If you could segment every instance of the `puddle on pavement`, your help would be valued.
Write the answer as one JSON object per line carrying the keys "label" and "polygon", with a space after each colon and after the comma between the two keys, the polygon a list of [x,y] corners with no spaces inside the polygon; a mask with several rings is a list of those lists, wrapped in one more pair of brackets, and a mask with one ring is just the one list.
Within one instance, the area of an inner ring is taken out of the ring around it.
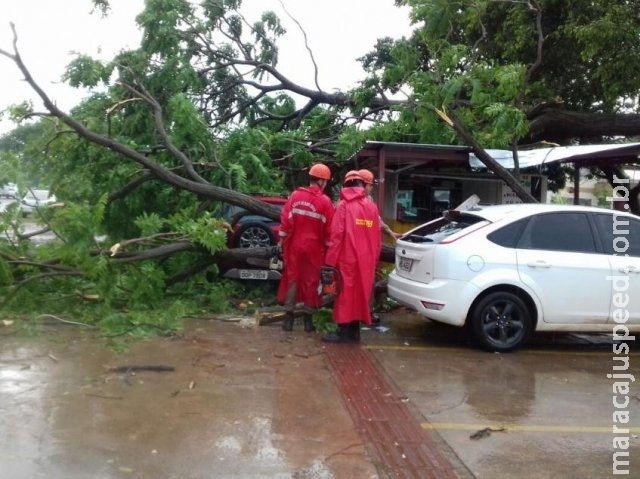
{"label": "puddle on pavement", "polygon": [[[602,334],[570,333],[536,334],[520,351],[503,354],[487,352],[474,347],[464,330],[430,321],[413,312],[400,310],[384,317],[382,323],[388,327],[391,335],[385,342],[376,337],[371,344],[380,344],[380,350],[377,354],[391,376],[403,387],[414,392],[412,399],[424,404],[426,417],[432,414],[440,421],[459,421],[454,412],[464,411],[469,417],[468,422],[517,422],[544,412],[553,415],[553,406],[549,406],[539,392],[560,390],[568,384],[580,384],[580,392],[576,391],[576,395],[583,393],[581,381],[595,369],[601,372],[598,380],[606,379],[607,368],[601,356],[611,352],[612,335]],[[401,346],[412,346],[404,351]],[[393,346],[385,349],[385,345]]]}

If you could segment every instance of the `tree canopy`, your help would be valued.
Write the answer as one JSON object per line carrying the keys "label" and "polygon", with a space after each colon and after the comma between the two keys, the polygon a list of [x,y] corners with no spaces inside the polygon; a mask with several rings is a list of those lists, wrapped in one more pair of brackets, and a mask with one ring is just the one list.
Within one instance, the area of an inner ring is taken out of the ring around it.
{"label": "tree canopy", "polygon": [[[337,172],[365,140],[471,145],[480,159],[527,200],[531,200],[513,176],[484,153],[484,148],[522,148],[534,143],[574,144],[625,140],[640,132],[637,93],[640,89],[640,0],[530,0],[396,0],[395,4],[410,7],[413,32],[409,38],[381,38],[359,60],[363,69],[361,85],[350,91],[324,91],[317,85],[298,85],[280,72],[278,43],[285,32],[282,21],[271,11],[252,21],[242,14],[242,0],[148,0],[136,19],[144,34],[139,48],[121,52],[107,63],[82,55],[70,63],[63,79],[72,86],[92,88],[93,93],[69,112],[61,111],[32,77],[20,54],[19,30],[15,29],[12,49],[0,48],[5,67],[17,67],[43,102],[46,111],[36,111],[28,102],[14,106],[9,113],[18,121],[39,118],[36,123],[25,123],[0,139],[0,154],[5,173],[24,187],[36,183],[50,185],[65,205],[45,211],[42,221],[59,240],[35,249],[20,227],[21,219],[14,207],[2,216],[3,227],[15,232],[0,243],[0,264],[4,306],[22,295],[46,292],[94,300],[114,310],[143,310],[171,294],[210,299],[225,286],[209,280],[226,249],[226,226],[217,214],[222,201],[277,219],[277,209],[253,199],[250,193],[284,193],[299,183],[309,165],[321,160]],[[109,0],[93,0],[93,4],[108,15]]]}

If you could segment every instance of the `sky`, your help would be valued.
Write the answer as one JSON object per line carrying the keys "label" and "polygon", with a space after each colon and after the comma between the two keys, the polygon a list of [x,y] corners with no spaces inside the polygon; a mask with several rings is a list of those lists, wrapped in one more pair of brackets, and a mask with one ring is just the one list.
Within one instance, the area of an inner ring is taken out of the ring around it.
{"label": "sky", "polygon": [[[17,46],[24,62],[37,82],[57,105],[67,111],[81,101],[86,92],[78,91],[61,83],[60,79],[68,63],[73,59],[74,53],[80,53],[107,60],[122,49],[135,48],[139,45],[141,34],[135,23],[135,17],[143,8],[144,0],[111,0],[112,12],[104,18],[97,11],[92,13],[92,0],[0,0],[0,49],[13,53],[13,34],[9,22],[15,23],[18,39]],[[280,42],[279,67],[283,74],[307,87],[314,87],[313,65],[304,44],[304,38],[298,27],[289,18],[283,7],[296,19],[305,30],[308,43],[319,69],[319,85],[325,91],[353,87],[364,75],[355,59],[371,50],[377,38],[388,36],[396,38],[409,35],[411,31],[407,9],[396,8],[391,0],[281,0],[243,0],[243,11],[249,20],[256,20],[261,11],[273,10],[285,24],[288,32],[284,40]],[[32,99],[36,110],[43,111],[42,103],[25,83],[19,70],[12,61],[0,55],[0,110],[26,99]],[[15,127],[10,122],[0,119],[0,135]]]}

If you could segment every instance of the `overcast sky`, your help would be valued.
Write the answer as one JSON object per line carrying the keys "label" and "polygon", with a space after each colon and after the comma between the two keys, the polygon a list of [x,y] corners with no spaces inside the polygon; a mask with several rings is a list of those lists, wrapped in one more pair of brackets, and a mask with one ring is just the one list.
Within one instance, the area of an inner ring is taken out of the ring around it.
{"label": "overcast sky", "polygon": [[[98,12],[91,14],[92,0],[0,0],[0,48],[12,52],[12,33],[9,23],[14,22],[18,35],[18,45],[22,58],[35,79],[58,105],[67,111],[82,99],[83,93],[61,84],[59,80],[66,66],[77,52],[108,60],[120,49],[138,47],[141,34],[135,23],[135,17],[143,8],[144,0],[111,0],[112,10],[108,17],[102,18]],[[309,44],[319,68],[319,84],[323,90],[342,89],[352,86],[363,76],[356,58],[371,50],[377,38],[388,36],[396,38],[409,35],[411,30],[408,18],[408,10],[396,8],[391,0],[281,0],[287,10],[305,29]],[[243,0],[243,8],[249,20],[256,20],[259,12],[273,9],[287,26],[288,33],[285,41],[280,42],[280,68],[284,74],[308,87],[313,87],[313,66],[304,46],[304,39],[297,26],[289,20],[279,0]],[[41,103],[25,84],[16,66],[4,56],[0,56],[0,110],[26,99],[34,99],[37,111],[42,108]],[[0,120],[0,135],[14,127],[10,122]]]}

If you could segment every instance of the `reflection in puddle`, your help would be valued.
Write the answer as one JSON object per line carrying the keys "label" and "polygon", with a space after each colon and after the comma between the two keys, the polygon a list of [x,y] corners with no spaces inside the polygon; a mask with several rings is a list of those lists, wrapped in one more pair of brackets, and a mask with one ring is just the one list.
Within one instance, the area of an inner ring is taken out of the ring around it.
{"label": "reflection in puddle", "polygon": [[3,397],[3,400],[7,399],[9,394],[15,394],[25,390],[31,385],[28,379],[31,367],[28,365],[24,365],[21,367],[16,368],[12,367],[2,367],[0,370],[0,392]]}

